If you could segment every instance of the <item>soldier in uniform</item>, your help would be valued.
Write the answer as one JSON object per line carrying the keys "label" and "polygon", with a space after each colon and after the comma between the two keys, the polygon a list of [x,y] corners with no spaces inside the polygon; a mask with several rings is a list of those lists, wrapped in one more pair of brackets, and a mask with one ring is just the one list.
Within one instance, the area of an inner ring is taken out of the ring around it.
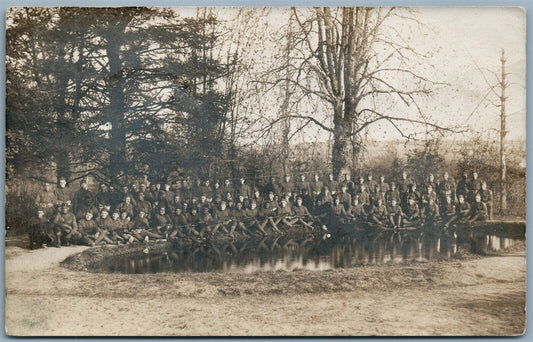
{"label": "soldier in uniform", "polygon": [[487,188],[487,184],[484,180],[481,185],[481,189],[479,193],[481,197],[481,201],[486,204],[488,212],[488,218],[489,220],[493,220],[493,191]]}
{"label": "soldier in uniform", "polygon": [[411,198],[408,199],[408,205],[406,209],[405,214],[403,221],[404,226],[405,225],[416,224],[420,219],[420,211],[417,203],[415,199],[411,197]]}
{"label": "soldier in uniform", "polygon": [[399,202],[397,202],[395,198],[392,198],[390,204],[390,205],[387,211],[388,211],[389,222],[393,228],[397,228],[402,226],[403,222],[402,221],[404,216],[405,216],[399,204]]}
{"label": "soldier in uniform", "polygon": [[52,191],[52,187],[50,183],[45,182],[43,191],[37,194],[35,202],[37,207],[42,210],[46,217],[51,217],[54,212],[54,206],[57,202],[56,194]]}
{"label": "soldier in uniform", "polygon": [[376,203],[372,208],[368,215],[369,221],[376,224],[380,226],[384,226],[384,222],[386,222],[388,215],[387,209],[383,202],[381,198],[379,198]]}
{"label": "soldier in uniform", "polygon": [[266,185],[264,189],[266,193],[267,193],[271,191],[273,192],[275,196],[281,196],[282,194],[281,187],[278,183],[275,176],[272,176],[270,179],[269,183]]}
{"label": "soldier in uniform", "polygon": [[[230,214],[231,213],[227,210],[226,203],[227,202],[221,202],[220,207],[215,211],[214,218],[216,222],[211,230],[211,233],[214,234],[220,229],[225,233],[229,233],[229,232],[226,228],[232,221]],[[202,234],[202,232],[199,233]]]}
{"label": "soldier in uniform", "polygon": [[78,238],[82,236],[78,231],[77,223],[76,218],[73,213],[71,213],[69,209],[71,207],[64,201],[60,208],[60,212],[56,216],[53,222],[55,228],[56,238],[56,247],[61,247],[61,241],[63,236],[65,241],[69,246],[71,238]]}
{"label": "soldier in uniform", "polygon": [[488,218],[488,212],[486,204],[481,201],[481,196],[479,193],[475,195],[475,202],[472,207],[472,213],[470,219],[469,217],[469,222],[480,221],[486,221]]}
{"label": "soldier in uniform", "polygon": [[[370,194],[375,194],[376,191],[376,186],[378,186],[378,184],[374,179],[373,181],[373,177],[371,173],[367,173],[367,189],[369,190]],[[379,191],[379,187],[377,190],[378,191]]]}
{"label": "soldier in uniform", "polygon": [[310,182],[306,181],[306,177],[304,173],[300,176],[300,180],[295,184],[295,192],[299,195],[301,195],[307,192],[309,192],[309,183]]}
{"label": "soldier in uniform", "polygon": [[468,174],[469,173],[465,172],[463,173],[463,177],[458,183],[456,189],[456,193],[457,197],[462,196],[466,201],[468,198],[469,194],[468,183],[469,185],[468,178]]}
{"label": "soldier in uniform", "polygon": [[284,177],[284,181],[281,187],[281,190],[283,194],[287,195],[292,196],[292,193],[294,193],[294,185],[292,181],[290,176],[286,174]]}
{"label": "soldier in uniform", "polygon": [[334,178],[333,174],[330,174],[329,173],[328,178],[324,183],[324,187],[326,187],[327,186],[333,196],[334,195],[337,193],[338,183]]}
{"label": "soldier in uniform", "polygon": [[47,241],[54,241],[55,237],[50,228],[50,222],[46,217],[44,208],[39,207],[37,210],[37,217],[32,218],[29,223],[29,246],[30,250],[34,249],[34,245],[37,246],[46,246]]}
{"label": "soldier in uniform", "polygon": [[305,218],[311,218],[312,220],[312,216],[309,212],[306,206],[303,205],[303,201],[301,197],[298,197],[297,200],[296,204],[292,209],[293,214],[296,216],[296,220],[290,222],[291,224],[292,225],[296,223],[301,223],[308,228],[312,229],[313,230],[312,222],[310,223],[305,220]]}
{"label": "soldier in uniform", "polygon": [[123,202],[119,204],[118,205],[116,208],[117,211],[121,212],[125,211],[129,217],[133,217],[134,213],[134,205],[132,202],[132,198],[130,195],[126,195]]}
{"label": "soldier in uniform", "polygon": [[[95,246],[96,242],[95,241],[99,238],[95,236],[98,232],[98,228],[96,223],[93,219],[93,214],[91,211],[87,211],[84,217],[78,221],[78,229],[82,236],[82,241],[91,246]],[[98,242],[99,242],[104,238],[102,237]]]}
{"label": "soldier in uniform", "polygon": [[145,194],[141,191],[138,196],[138,199],[135,206],[134,214],[137,213],[137,214],[141,211],[145,212],[145,217],[147,220],[151,219],[151,214],[153,209],[151,203],[145,199]]}
{"label": "soldier in uniform", "polygon": [[459,194],[458,197],[458,203],[456,207],[456,213],[457,221],[461,223],[463,223],[467,222],[470,217],[471,211],[471,207],[469,203],[465,201],[463,194]]}
{"label": "soldier in uniform", "polygon": [[379,185],[378,183],[379,189],[379,191],[382,192],[387,193],[390,189],[389,183],[385,182],[385,178],[382,174],[380,177]]}
{"label": "soldier in uniform", "polygon": [[366,211],[364,207],[359,201],[358,196],[354,197],[352,207],[351,205],[350,210],[348,213],[349,216],[355,219],[356,222],[366,222],[367,218],[366,215],[367,217]]}
{"label": "soldier in uniform", "polygon": [[66,178],[64,177],[60,177],[59,181],[59,185],[56,189],[55,192],[55,196],[57,200],[59,206],[60,206],[64,203],[65,203],[70,206],[72,201],[72,195],[71,190],[67,185]]}
{"label": "soldier in uniform", "polygon": [[318,174],[316,174],[314,175],[314,179],[311,183],[310,181],[310,186],[311,194],[313,194],[316,196],[322,192],[324,186],[322,181],[320,181],[320,178]]}
{"label": "soldier in uniform", "polygon": [[73,202],[72,206],[73,208],[73,212],[78,220],[83,218],[88,210],[93,207],[94,203],[94,197],[92,193],[88,189],[88,185],[86,181],[82,180],[80,184],[80,188],[75,194],[73,198]]}
{"label": "soldier in uniform", "polygon": [[107,210],[102,210],[98,219],[99,220],[95,220],[98,228],[98,236],[95,235],[96,238],[95,243],[98,243],[103,240],[107,243],[113,243],[113,241],[110,237],[112,232],[114,223],[110,217]]}
{"label": "soldier in uniform", "polygon": [[344,207],[345,211],[348,210],[349,210],[352,200],[352,196],[347,191],[348,188],[346,184],[342,184],[341,188],[341,192],[336,196],[337,198]]}
{"label": "soldier in uniform", "polygon": [[445,203],[448,196],[451,198],[452,202],[455,202],[456,197],[453,184],[449,179],[449,177],[448,172],[444,172],[442,181],[439,183],[438,190],[439,202],[441,203]]}
{"label": "soldier in uniform", "polygon": [[166,212],[166,208],[163,206],[161,206],[158,211],[158,212],[153,215],[152,220],[152,228],[156,230],[158,235],[165,236],[169,233],[172,227],[172,222],[170,218]]}
{"label": "soldier in uniform", "polygon": [[393,182],[392,181],[390,185],[390,189],[386,194],[386,200],[389,205],[390,205],[393,199],[394,201],[395,199],[396,203],[400,203],[400,194],[397,188],[396,189],[396,184]]}
{"label": "soldier in uniform", "polygon": [[237,186],[235,191],[235,195],[238,196],[242,195],[245,198],[250,198],[251,196],[251,192],[250,188],[246,183],[245,185],[245,181],[244,177],[241,177],[239,181],[240,182]]}

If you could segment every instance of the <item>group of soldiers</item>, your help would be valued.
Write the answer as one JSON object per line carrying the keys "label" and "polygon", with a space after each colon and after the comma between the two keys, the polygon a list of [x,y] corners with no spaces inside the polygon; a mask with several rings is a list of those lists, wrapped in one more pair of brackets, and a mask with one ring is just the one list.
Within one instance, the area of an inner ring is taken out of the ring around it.
{"label": "group of soldiers", "polygon": [[124,244],[151,240],[162,241],[171,238],[184,238],[189,237],[204,238],[218,234],[224,234],[234,238],[236,234],[259,235],[282,234],[288,229],[296,225],[311,230],[316,228],[335,229],[344,223],[358,223],[370,227],[374,226],[394,228],[422,225],[434,225],[438,222],[446,229],[453,225],[492,218],[492,192],[475,172],[470,176],[466,173],[456,184],[445,171],[440,181],[436,181],[432,173],[423,181],[418,183],[404,171],[397,182],[388,182],[382,175],[375,181],[370,173],[360,177],[354,183],[348,173],[336,179],[331,173],[323,179],[316,173],[309,182],[304,173],[294,181],[286,174],[280,182],[274,176],[264,185],[249,184],[244,177],[234,182],[229,178],[221,182],[206,180],[176,179],[163,183],[151,183],[145,180],[124,185],[119,188],[101,183],[97,192],[90,192],[87,181],[81,181],[80,188],[75,191],[69,187],[65,178],[61,178],[55,189],[51,183],[45,183],[42,191],[36,196],[37,216],[32,221],[30,233],[30,249],[37,241],[36,236],[45,236],[48,243],[57,246],[72,244],[84,244],[92,246],[99,244]]}

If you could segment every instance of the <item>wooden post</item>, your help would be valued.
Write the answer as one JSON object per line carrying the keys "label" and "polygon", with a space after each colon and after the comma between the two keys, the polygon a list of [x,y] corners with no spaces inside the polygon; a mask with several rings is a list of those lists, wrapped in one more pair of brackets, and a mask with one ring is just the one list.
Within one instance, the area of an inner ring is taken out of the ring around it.
{"label": "wooden post", "polygon": [[504,142],[506,134],[506,125],[505,102],[506,99],[505,94],[506,85],[505,76],[505,64],[504,49],[502,49],[501,61],[502,63],[501,91],[501,95],[500,99],[501,103],[501,117],[500,140],[500,164],[501,162],[500,187],[501,190],[500,195],[500,211],[503,215],[507,208],[506,191],[506,167],[505,148],[505,144]]}

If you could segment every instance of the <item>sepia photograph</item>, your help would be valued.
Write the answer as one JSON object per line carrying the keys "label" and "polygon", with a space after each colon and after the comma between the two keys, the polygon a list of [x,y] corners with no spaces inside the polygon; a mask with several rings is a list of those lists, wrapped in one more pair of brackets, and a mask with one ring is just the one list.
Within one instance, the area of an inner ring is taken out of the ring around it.
{"label": "sepia photograph", "polygon": [[5,334],[15,336],[520,336],[526,331],[526,10],[519,7],[10,7],[5,17]]}

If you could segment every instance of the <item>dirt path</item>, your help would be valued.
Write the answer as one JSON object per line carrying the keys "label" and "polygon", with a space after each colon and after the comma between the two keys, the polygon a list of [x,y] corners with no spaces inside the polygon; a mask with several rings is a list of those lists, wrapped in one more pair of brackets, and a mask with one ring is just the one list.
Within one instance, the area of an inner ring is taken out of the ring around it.
{"label": "dirt path", "polygon": [[[268,275],[260,274],[244,276],[236,274],[211,275],[175,274],[141,275],[111,275],[72,271],[59,267],[59,262],[68,255],[81,251],[80,246],[31,252],[7,248],[6,253],[6,330],[11,335],[357,335],[508,335],[522,334],[525,324],[525,253],[446,263],[388,267],[378,266],[326,272],[283,272]],[[335,282],[345,278],[347,291],[330,290],[313,292],[312,286],[321,286],[325,279]],[[265,290],[271,286],[292,288],[287,294],[272,294]],[[226,295],[228,287],[234,288],[240,295]]]}

